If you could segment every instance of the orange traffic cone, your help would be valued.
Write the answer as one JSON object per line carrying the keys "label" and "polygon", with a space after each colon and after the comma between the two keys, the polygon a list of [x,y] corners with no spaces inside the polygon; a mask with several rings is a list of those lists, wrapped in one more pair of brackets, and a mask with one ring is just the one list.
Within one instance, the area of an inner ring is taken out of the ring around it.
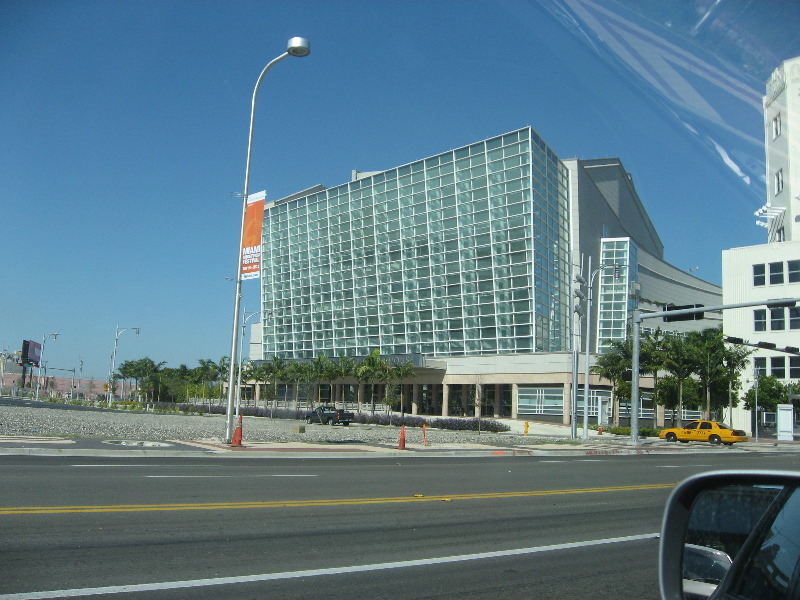
{"label": "orange traffic cone", "polygon": [[233,437],[231,441],[231,446],[237,447],[241,446],[242,438],[242,416],[240,414],[237,427],[235,429]]}
{"label": "orange traffic cone", "polygon": [[398,449],[406,449],[405,446],[405,431],[404,424],[401,428]]}

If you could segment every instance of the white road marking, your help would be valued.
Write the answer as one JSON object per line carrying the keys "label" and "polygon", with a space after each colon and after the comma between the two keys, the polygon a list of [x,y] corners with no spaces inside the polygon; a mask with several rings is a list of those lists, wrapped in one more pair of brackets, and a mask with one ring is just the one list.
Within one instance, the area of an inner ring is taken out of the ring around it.
{"label": "white road marking", "polygon": [[267,477],[316,477],[319,475],[313,474],[256,474],[252,475],[146,475],[145,478],[244,478]]}
{"label": "white road marking", "polygon": [[0,594],[0,600],[44,600],[56,598],[71,598],[94,595],[155,592],[169,590],[250,583],[308,577],[364,572],[452,563],[465,561],[489,559],[587,547],[608,544],[629,542],[658,538],[658,532],[638,535],[508,550],[424,559],[362,565],[253,575],[144,584],[133,584],[127,585],[4,594]]}

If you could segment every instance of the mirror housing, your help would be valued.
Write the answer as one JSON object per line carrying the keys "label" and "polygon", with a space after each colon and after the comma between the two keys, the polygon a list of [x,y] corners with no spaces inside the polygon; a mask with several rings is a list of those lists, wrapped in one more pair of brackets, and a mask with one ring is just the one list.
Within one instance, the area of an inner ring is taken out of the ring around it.
{"label": "mirror housing", "polygon": [[[731,579],[723,574],[728,568],[722,550],[712,547],[712,540],[734,550],[729,558],[734,560],[728,571],[734,578],[745,560],[737,560],[738,553],[745,554],[760,542],[757,535],[750,535],[762,528],[758,525],[762,520],[774,518],[773,501],[782,489],[797,488],[800,484],[800,473],[775,471],[717,471],[690,477],[678,485],[670,495],[664,514],[660,540],[659,583],[662,600],[684,600],[688,598],[707,598],[715,591],[721,573],[725,581]],[[693,576],[684,580],[686,571],[714,573],[710,575]],[[684,564],[684,553],[691,564],[691,568]],[[705,527],[699,527],[698,522],[706,523]]]}

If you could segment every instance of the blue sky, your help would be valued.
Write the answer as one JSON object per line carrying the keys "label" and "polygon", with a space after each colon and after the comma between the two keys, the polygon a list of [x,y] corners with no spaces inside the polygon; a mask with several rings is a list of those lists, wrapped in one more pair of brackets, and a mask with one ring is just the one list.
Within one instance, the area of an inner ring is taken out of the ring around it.
{"label": "blue sky", "polygon": [[[665,245],[666,260],[709,281],[720,284],[720,253],[725,248],[766,242],[765,230],[754,225],[753,212],[764,203],[762,117],[758,107],[766,76],[717,59],[718,48],[703,46],[702,35],[688,42],[660,14],[656,24],[610,0],[255,1],[6,0],[0,4],[0,79],[3,83],[0,117],[0,189],[3,265],[0,274],[0,344],[10,351],[54,331],[61,336],[46,343],[45,359],[51,367],[83,367],[83,377],[106,378],[116,327],[142,327],[139,337],[128,331],[120,339],[118,362],[146,356],[174,367],[229,353],[235,272],[250,102],[254,83],[264,64],[284,51],[289,37],[306,36],[313,46],[309,58],[288,58],[268,73],[258,97],[250,191],[265,189],[275,199],[319,183],[330,186],[348,181],[352,170],[382,170],[531,124],[561,158],[621,157]],[[639,61],[657,47],[677,76],[647,79],[654,67]],[[796,39],[786,47],[779,39],[764,41],[779,61],[800,54]],[[244,281],[243,307],[257,309],[258,283]],[[695,66],[681,53],[698,54],[702,67]],[[699,97],[712,109],[696,108]]]}

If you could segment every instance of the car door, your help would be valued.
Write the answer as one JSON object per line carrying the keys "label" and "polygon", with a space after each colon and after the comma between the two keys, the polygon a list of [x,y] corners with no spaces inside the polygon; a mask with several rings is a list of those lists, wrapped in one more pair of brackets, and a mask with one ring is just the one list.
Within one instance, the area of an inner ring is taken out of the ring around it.
{"label": "car door", "polygon": [[695,435],[694,439],[700,441],[708,441],[709,438],[713,431],[713,426],[711,422],[704,421],[699,423],[699,427],[695,431]]}
{"label": "car door", "polygon": [[692,441],[696,439],[698,423],[700,422],[695,421],[688,423],[684,426],[683,431],[680,437],[681,440]]}

